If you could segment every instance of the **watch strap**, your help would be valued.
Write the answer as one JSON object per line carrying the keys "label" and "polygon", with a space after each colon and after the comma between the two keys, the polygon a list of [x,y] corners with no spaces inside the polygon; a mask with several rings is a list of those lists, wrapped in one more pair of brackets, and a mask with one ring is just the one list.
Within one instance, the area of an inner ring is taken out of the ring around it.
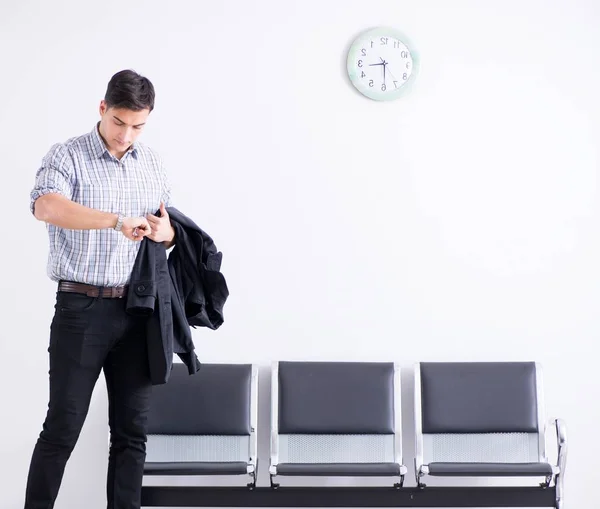
{"label": "watch strap", "polygon": [[116,224],[114,227],[114,230],[119,231],[121,231],[123,224],[124,220],[124,216],[122,213],[118,213],[118,216]]}

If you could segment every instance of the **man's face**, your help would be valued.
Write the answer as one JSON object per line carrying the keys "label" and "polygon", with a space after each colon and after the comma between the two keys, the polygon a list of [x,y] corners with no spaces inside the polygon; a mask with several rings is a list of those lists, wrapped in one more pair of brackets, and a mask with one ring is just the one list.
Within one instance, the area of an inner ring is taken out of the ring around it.
{"label": "man's face", "polygon": [[109,108],[103,99],[100,105],[100,111],[101,119],[99,128],[100,134],[104,140],[110,153],[118,157],[122,156],[131,146],[141,133],[150,113],[149,109],[138,111],[120,108]]}

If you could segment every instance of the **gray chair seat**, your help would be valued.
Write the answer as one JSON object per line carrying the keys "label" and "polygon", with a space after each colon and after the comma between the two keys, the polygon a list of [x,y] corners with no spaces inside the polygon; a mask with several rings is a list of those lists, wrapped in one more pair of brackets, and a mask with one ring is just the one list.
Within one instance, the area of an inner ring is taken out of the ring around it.
{"label": "gray chair seat", "polygon": [[486,478],[513,477],[518,478],[543,477],[542,486],[547,487],[554,481],[556,489],[556,507],[561,509],[563,497],[563,481],[566,456],[566,438],[564,424],[556,419],[558,454],[557,464],[550,464],[546,454],[546,426],[544,419],[542,376],[540,365],[534,362],[500,362],[420,362],[415,367],[415,433],[416,445],[415,472],[418,487],[426,487],[423,481],[426,476]]}
{"label": "gray chair seat", "polygon": [[545,463],[457,463],[435,462],[429,464],[429,475],[436,476],[476,476],[509,477],[543,476],[552,475],[552,465]]}
{"label": "gray chair seat", "polygon": [[244,462],[146,462],[144,468],[144,475],[226,475],[247,474],[247,464]]}
{"label": "gray chair seat", "polygon": [[280,463],[276,466],[278,475],[299,476],[391,476],[400,476],[400,465],[393,463],[297,463]]}
{"label": "gray chair seat", "polygon": [[256,455],[257,445],[256,429],[257,425],[257,394],[258,372],[256,366],[249,364],[204,363],[197,373],[190,375],[183,363],[174,363],[168,383],[153,387],[148,417],[146,455],[143,475],[166,476],[186,475],[203,476],[221,476],[250,475],[250,485],[255,486],[257,461]]}
{"label": "gray chair seat", "polygon": [[402,454],[400,430],[401,418],[400,368],[392,362],[278,361],[273,365],[271,387],[271,458],[270,465],[271,487],[279,487],[273,478],[281,476],[314,477],[396,477],[395,487],[401,486],[407,469],[402,463]]}

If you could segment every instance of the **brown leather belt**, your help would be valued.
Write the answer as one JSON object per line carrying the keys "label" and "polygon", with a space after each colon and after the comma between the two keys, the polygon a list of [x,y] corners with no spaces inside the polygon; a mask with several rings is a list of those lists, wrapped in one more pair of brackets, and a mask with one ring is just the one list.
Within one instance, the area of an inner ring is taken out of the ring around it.
{"label": "brown leather belt", "polygon": [[110,287],[100,287],[81,283],[66,281],[60,281],[58,287],[58,291],[84,294],[90,297],[96,297],[100,296],[103,298],[121,298],[127,296],[128,286]]}

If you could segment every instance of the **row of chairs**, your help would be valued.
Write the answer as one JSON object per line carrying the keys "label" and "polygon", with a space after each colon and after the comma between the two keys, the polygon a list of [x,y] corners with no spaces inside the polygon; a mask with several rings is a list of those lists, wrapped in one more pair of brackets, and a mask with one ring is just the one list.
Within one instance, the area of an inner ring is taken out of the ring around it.
{"label": "row of chairs", "polygon": [[[451,477],[492,477],[539,478],[542,486],[556,485],[557,508],[561,506],[566,455],[565,425],[559,418],[548,424],[544,417],[541,367],[535,362],[420,362],[414,368],[415,475],[418,488],[424,488],[426,476]],[[361,477],[390,477],[395,479],[394,486],[402,488],[407,469],[403,461],[402,440],[401,369],[392,362],[302,362],[278,361],[271,368],[270,476],[272,489],[278,488],[280,476]],[[154,388],[149,418],[145,475],[250,475],[249,489],[257,485],[258,367],[251,364],[204,364],[197,374],[190,376],[183,365],[175,363],[169,383]],[[551,463],[546,454],[547,424],[554,425],[557,442],[557,462]]]}

